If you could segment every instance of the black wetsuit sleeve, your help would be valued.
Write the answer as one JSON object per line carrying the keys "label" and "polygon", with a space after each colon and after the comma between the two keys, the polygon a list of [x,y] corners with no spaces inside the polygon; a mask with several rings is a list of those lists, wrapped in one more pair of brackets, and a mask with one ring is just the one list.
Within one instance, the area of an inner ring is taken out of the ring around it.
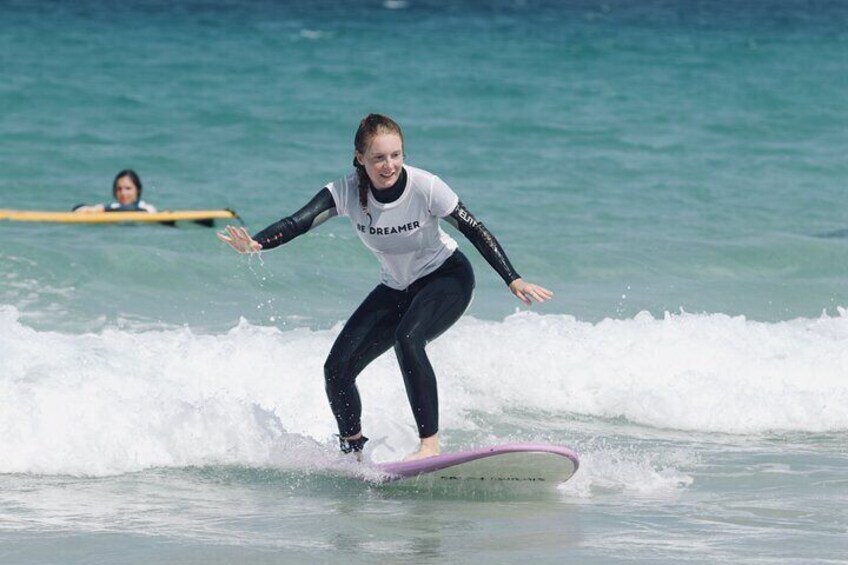
{"label": "black wetsuit sleeve", "polygon": [[272,249],[288,242],[322,223],[328,219],[337,215],[336,204],[329,189],[325,187],[320,191],[302,208],[290,216],[284,218],[272,224],[252,237],[261,245],[263,250]]}
{"label": "black wetsuit sleeve", "polygon": [[501,277],[507,285],[521,277],[515,270],[498,242],[482,223],[477,220],[465,207],[460,200],[456,207],[450,215],[444,218],[449,223],[459,230],[475,247],[486,260]]}

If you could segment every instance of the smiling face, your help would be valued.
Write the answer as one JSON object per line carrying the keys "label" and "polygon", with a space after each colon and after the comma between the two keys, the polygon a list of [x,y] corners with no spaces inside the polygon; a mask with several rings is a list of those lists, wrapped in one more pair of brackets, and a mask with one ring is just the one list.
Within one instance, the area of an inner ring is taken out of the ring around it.
{"label": "smiling face", "polygon": [[375,189],[380,190],[389,188],[395,184],[399,178],[403,164],[403,141],[398,134],[391,132],[389,133],[379,133],[372,138],[370,143],[363,153],[356,152],[357,161],[364,166],[370,180]]}
{"label": "smiling face", "polygon": [[139,198],[139,190],[132,178],[128,174],[120,177],[115,181],[114,190],[114,195],[119,204],[124,205],[129,205],[135,203]]}

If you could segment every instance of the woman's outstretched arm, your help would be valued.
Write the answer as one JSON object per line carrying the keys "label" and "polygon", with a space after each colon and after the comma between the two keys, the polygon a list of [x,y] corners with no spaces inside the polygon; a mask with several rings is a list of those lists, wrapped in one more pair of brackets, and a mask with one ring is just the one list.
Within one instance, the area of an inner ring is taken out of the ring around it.
{"label": "woman's outstretched arm", "polygon": [[476,219],[460,200],[452,213],[444,219],[459,230],[475,247],[509,287],[511,292],[524,303],[530,305],[532,301],[543,302],[550,299],[553,295],[551,291],[538,285],[524,281],[513,267],[502,248],[496,239],[481,222]]}
{"label": "woman's outstretched arm", "polygon": [[314,228],[337,214],[335,203],[330,192],[327,188],[323,188],[302,208],[290,216],[283,218],[267,227],[252,237],[248,233],[244,227],[227,226],[225,234],[220,232],[216,234],[219,239],[228,244],[240,253],[252,253],[277,247],[284,244]]}

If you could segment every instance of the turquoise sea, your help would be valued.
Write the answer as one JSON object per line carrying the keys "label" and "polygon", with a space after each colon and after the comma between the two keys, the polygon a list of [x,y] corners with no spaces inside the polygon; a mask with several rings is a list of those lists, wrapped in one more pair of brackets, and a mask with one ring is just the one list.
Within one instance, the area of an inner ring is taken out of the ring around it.
{"label": "turquoise sea", "polygon": [[[204,226],[92,226],[0,221],[0,563],[132,563],[848,563],[848,14],[848,2],[837,0],[481,0],[105,1],[0,0],[0,209],[63,210],[108,199],[115,172],[133,167],[144,180],[144,198],[161,209],[235,209],[253,233],[302,206],[326,183],[349,171],[357,122],[368,112],[388,113],[404,127],[407,163],[439,174],[496,236],[523,277],[555,291],[554,301],[525,309],[468,243],[448,227],[476,268],[477,295],[462,321],[428,348],[439,378],[444,450],[515,441],[567,444],[582,456],[579,472],[551,494],[438,492],[378,487],[342,475],[360,472],[336,454],[322,376],[323,360],[346,318],[378,280],[378,265],[344,219],[334,219],[285,247],[249,259],[231,252]],[[395,460],[416,447],[416,435],[395,359],[384,355],[360,376],[371,461]]]}

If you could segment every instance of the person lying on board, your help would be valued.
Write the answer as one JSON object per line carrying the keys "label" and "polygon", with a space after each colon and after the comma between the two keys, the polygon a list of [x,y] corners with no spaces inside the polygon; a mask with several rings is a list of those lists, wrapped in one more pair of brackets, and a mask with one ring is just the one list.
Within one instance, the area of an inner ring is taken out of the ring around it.
{"label": "person lying on board", "polygon": [[82,213],[107,212],[145,212],[156,213],[157,211],[155,207],[141,200],[141,195],[143,187],[140,179],[135,171],[127,169],[118,173],[113,182],[113,196],[115,200],[107,204],[85,205],[79,205],[73,208],[73,212]]}
{"label": "person lying on board", "polygon": [[439,227],[440,218],[453,225],[474,245],[518,299],[527,304],[551,299],[551,291],[523,280],[513,268],[494,236],[471,214],[452,189],[436,175],[404,164],[403,137],[399,125],[385,115],[371,114],[360,122],[354,141],[354,171],[322,188],[304,208],[251,237],[244,228],[229,227],[217,237],[241,253],[254,253],[280,246],[334,216],[348,216],[362,242],[376,254],[381,264],[381,281],[350,317],[332,347],[324,367],[326,393],[339,430],[340,447],[343,452],[361,452],[367,438],[362,434],[360,397],[354,379],[369,363],[392,347],[396,352],[420,440],[419,450],[410,459],[439,455],[437,379],[425,350],[427,344],[451,327],[461,316],[471,301],[475,278],[469,260],[457,248],[457,242]]}

